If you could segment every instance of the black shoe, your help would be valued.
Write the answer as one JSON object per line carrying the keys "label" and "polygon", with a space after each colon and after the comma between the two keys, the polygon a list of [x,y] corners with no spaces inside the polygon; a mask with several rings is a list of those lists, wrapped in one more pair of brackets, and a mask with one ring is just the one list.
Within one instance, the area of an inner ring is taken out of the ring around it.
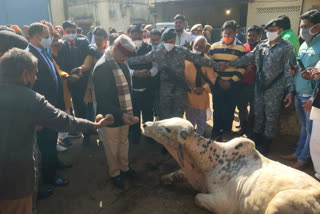
{"label": "black shoe", "polygon": [[71,138],[78,138],[82,136],[83,135],[79,132],[71,132],[73,133],[69,133],[68,136]]}
{"label": "black shoe", "polygon": [[135,170],[134,170],[130,168],[129,170],[125,172],[121,172],[121,175],[123,175],[131,178],[135,178],[136,177],[136,173]]}
{"label": "black shoe", "polygon": [[57,187],[64,186],[68,185],[69,183],[69,181],[68,180],[61,177],[57,176],[53,184],[53,185]]}
{"label": "black shoe", "polygon": [[54,188],[53,186],[42,184],[44,185],[39,185],[39,189],[37,195],[37,200],[42,200],[47,198],[51,196],[54,192]]}
{"label": "black shoe", "polygon": [[58,160],[56,166],[57,169],[59,169],[72,168],[72,163],[69,163]]}
{"label": "black shoe", "polygon": [[123,189],[124,188],[124,184],[120,176],[115,176],[117,177],[112,177],[111,180],[113,185],[118,188]]}
{"label": "black shoe", "polygon": [[72,143],[69,137],[65,138],[63,140],[59,140],[59,144],[63,146],[68,147],[72,145]]}

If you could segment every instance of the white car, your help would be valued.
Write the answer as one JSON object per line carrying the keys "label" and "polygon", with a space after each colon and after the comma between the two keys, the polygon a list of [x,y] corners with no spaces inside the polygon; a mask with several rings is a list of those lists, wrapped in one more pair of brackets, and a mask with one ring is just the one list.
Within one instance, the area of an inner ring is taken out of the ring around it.
{"label": "white car", "polygon": [[165,27],[170,28],[174,28],[174,22],[163,22],[159,23],[156,23],[156,25],[155,29],[160,30],[160,29]]}

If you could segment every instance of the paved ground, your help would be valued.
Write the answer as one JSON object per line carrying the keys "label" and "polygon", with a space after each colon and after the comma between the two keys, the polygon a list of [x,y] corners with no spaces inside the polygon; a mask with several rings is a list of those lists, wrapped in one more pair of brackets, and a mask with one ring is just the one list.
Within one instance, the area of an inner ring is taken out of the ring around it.
{"label": "paved ground", "polygon": [[[54,195],[48,199],[44,200],[38,202],[38,213],[41,214],[149,214],[206,214],[209,213],[195,206],[193,199],[196,193],[188,184],[184,183],[169,187],[163,187],[160,183],[160,176],[178,169],[176,162],[168,155],[163,155],[159,153],[160,147],[158,144],[151,144],[143,142],[137,145],[131,145],[130,154],[131,165],[138,172],[138,177],[134,180],[126,182],[126,187],[124,191],[120,191],[112,186],[107,173],[107,169],[103,146],[96,143],[96,139],[92,138],[92,143],[86,148],[82,146],[80,139],[73,139],[73,146],[69,151],[60,154],[60,158],[65,161],[69,161],[73,163],[73,168],[61,171],[60,174],[70,180],[70,186],[64,187],[56,188]],[[274,160],[279,160],[279,155],[294,151],[296,141],[297,137],[281,136],[277,140],[272,147],[272,151],[270,158]],[[310,174],[313,173],[312,164],[305,171]],[[282,162],[290,165],[290,162]]]}

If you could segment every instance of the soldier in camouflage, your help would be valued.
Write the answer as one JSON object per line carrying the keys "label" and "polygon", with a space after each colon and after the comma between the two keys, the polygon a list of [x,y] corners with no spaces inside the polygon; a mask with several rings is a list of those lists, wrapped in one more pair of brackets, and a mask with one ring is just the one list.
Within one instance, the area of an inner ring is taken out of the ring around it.
{"label": "soldier in camouflage", "polygon": [[254,102],[254,113],[255,117],[254,124],[254,134],[253,138],[256,143],[258,149],[262,154],[267,155],[269,151],[269,147],[272,140],[277,134],[282,103],[286,90],[290,93],[285,97],[286,107],[290,106],[293,98],[293,94],[295,90],[294,85],[294,76],[289,73],[289,65],[295,55],[294,47],[288,42],[280,37],[278,23],[279,25],[279,20],[275,19],[270,21],[266,26],[268,39],[259,44],[255,49],[246,55],[229,63],[222,63],[222,67],[230,66],[241,67],[253,62],[255,62],[258,69],[256,79]]}
{"label": "soldier in camouflage", "polygon": [[175,46],[176,38],[176,33],[174,29],[167,29],[162,36],[162,40],[164,43],[163,47],[157,51],[153,51],[143,56],[129,58],[128,62],[130,66],[138,64],[142,64],[150,62],[155,62],[158,64],[160,75],[160,96],[159,115],[159,119],[166,119],[174,117],[182,117],[186,108],[186,98],[187,92],[191,90],[186,83],[184,74],[185,68],[185,59],[201,66],[213,67],[217,67],[219,63],[205,58],[193,53],[184,47],[180,46]]}

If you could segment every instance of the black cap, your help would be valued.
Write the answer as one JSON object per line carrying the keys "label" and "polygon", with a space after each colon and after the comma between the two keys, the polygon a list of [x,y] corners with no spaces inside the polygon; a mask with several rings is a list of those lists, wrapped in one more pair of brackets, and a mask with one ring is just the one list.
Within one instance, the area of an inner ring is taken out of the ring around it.
{"label": "black cap", "polygon": [[176,38],[177,34],[175,29],[171,28],[167,29],[163,32],[161,39],[162,37],[162,41],[166,42],[167,41],[171,39]]}
{"label": "black cap", "polygon": [[283,19],[281,18],[276,18],[271,20],[266,24],[265,29],[267,29],[269,27],[276,27],[274,26],[280,27],[281,26],[281,22],[283,22]]}
{"label": "black cap", "polygon": [[184,21],[185,21],[185,16],[181,14],[177,14],[174,18],[174,20],[180,19]]}
{"label": "black cap", "polygon": [[142,32],[141,27],[141,25],[135,25],[130,28],[130,33],[135,33],[136,32],[141,33]]}
{"label": "black cap", "polygon": [[24,37],[17,34],[16,33],[4,30],[2,31],[0,31],[0,52],[5,52],[9,50],[10,49],[15,47],[20,49],[24,49],[28,46],[28,42]]}

